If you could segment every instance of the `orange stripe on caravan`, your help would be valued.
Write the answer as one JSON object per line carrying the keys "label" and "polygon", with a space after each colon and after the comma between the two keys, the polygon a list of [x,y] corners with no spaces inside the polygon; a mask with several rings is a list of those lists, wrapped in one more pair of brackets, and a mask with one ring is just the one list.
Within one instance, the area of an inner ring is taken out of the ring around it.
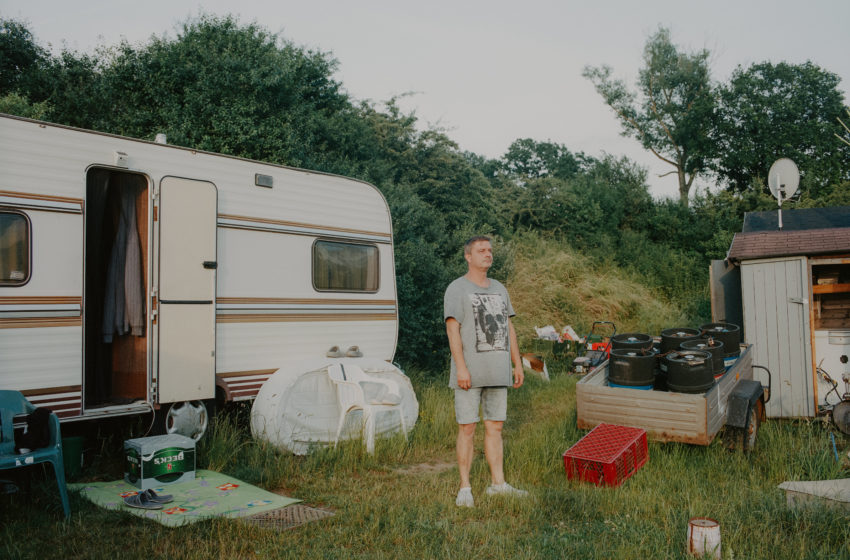
{"label": "orange stripe on caravan", "polygon": [[[217,218],[236,220],[261,224],[265,224],[316,229],[321,229],[346,233],[364,234],[389,238],[391,237],[391,233],[378,232],[348,228],[342,228],[330,226],[313,224],[261,218],[233,215],[219,214]],[[228,227],[237,228],[240,226],[234,225],[223,225],[219,227]]]}
{"label": "orange stripe on caravan", "polygon": [[0,298],[0,305],[9,304],[82,304],[82,297],[74,296],[4,296]]}
{"label": "orange stripe on caravan", "polygon": [[31,396],[36,397],[43,395],[47,395],[81,392],[81,385],[76,385],[74,386],[66,386],[37,389],[22,390],[21,392],[24,396],[29,397]]}
{"label": "orange stripe on caravan", "polygon": [[234,372],[219,372],[215,375],[222,378],[228,382],[230,378],[239,377],[261,375],[265,375],[269,376],[277,371],[277,369],[265,369],[261,370],[242,371]]}
{"label": "orange stripe on caravan", "polygon": [[56,202],[60,202],[78,204],[82,207],[84,200],[75,198],[46,195],[42,195],[31,193],[27,193],[11,191],[0,190],[0,196],[10,196],[18,198]]}
{"label": "orange stripe on caravan", "polygon": [[312,304],[335,305],[396,305],[396,300],[375,300],[353,299],[324,299],[314,298],[310,299],[304,298],[260,298],[238,297],[218,297],[215,302],[222,304]]}
{"label": "orange stripe on caravan", "polygon": [[263,384],[255,385],[237,388],[231,388],[231,394],[234,399],[242,397],[253,397],[257,395]]}
{"label": "orange stripe on caravan", "polygon": [[35,317],[30,318],[0,318],[0,329],[40,328],[53,327],[67,327],[82,326],[82,317],[59,317],[55,318]]}
{"label": "orange stripe on caravan", "polygon": [[78,412],[82,409],[81,403],[81,399],[77,399],[76,401],[70,403],[54,404],[52,400],[37,401],[32,399],[27,399],[34,405],[48,408],[59,415],[60,412]]}
{"label": "orange stripe on caravan", "polygon": [[319,322],[342,321],[375,321],[396,320],[396,314],[289,314],[285,315],[271,314],[229,314],[225,315],[219,315],[215,318],[217,323],[253,323],[276,322]]}

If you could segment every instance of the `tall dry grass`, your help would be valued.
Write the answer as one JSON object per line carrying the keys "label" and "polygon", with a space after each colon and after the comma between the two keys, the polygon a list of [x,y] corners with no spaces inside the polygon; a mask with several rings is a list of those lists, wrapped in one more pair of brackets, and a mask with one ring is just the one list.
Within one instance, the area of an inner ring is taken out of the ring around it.
{"label": "tall dry grass", "polygon": [[510,272],[506,282],[516,314],[514,321],[522,347],[537,335],[532,327],[552,324],[559,330],[569,324],[581,335],[586,334],[594,321],[612,321],[620,332],[643,332],[655,335],[663,329],[676,326],[687,326],[688,319],[677,306],[647,288],[635,279],[613,266],[601,265],[567,246],[561,241],[534,233],[525,233],[509,241],[506,251],[510,253]]}

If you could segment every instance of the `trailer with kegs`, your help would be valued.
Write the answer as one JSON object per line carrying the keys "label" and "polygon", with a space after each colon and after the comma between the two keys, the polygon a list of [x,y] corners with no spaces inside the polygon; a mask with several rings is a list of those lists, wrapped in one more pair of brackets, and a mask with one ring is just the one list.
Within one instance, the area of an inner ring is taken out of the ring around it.
{"label": "trailer with kegs", "polygon": [[576,385],[577,426],[581,429],[590,429],[602,423],[646,429],[647,437],[655,441],[709,445],[725,426],[724,439],[729,446],[747,451],[754,449],[760,423],[765,419],[765,404],[769,399],[770,389],[754,379],[753,368],[765,370],[768,379],[771,373],[764,368],[753,364],[753,346],[740,343],[737,335],[723,343],[712,336],[730,331],[726,324],[714,323],[697,329],[666,329],[660,338],[638,333],[624,333],[613,337],[609,358],[590,371]]}

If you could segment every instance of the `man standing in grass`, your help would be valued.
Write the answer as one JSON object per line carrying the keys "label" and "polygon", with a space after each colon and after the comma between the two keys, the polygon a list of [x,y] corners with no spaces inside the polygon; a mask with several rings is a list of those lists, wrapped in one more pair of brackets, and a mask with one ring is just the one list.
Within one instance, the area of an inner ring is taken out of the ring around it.
{"label": "man standing in grass", "polygon": [[454,281],[447,288],[444,299],[444,315],[452,360],[449,386],[455,390],[455,411],[459,429],[457,439],[457,454],[461,485],[456,501],[457,506],[474,507],[469,476],[474,453],[474,435],[481,408],[485,429],[484,449],[491,476],[491,484],[485,492],[489,495],[527,496],[527,492],[513,487],[506,482],[504,476],[502,430],[507,410],[507,387],[519,388],[524,382],[524,374],[515,331],[510,319],[515,314],[506,289],[501,283],[487,276],[493,258],[490,238],[476,235],[464,244],[464,256],[468,264],[468,273]]}

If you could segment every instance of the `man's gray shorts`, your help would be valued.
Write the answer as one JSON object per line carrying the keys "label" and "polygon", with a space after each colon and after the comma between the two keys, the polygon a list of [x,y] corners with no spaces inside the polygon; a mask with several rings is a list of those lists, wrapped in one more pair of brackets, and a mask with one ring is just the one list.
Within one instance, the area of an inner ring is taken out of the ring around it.
{"label": "man's gray shorts", "polygon": [[504,422],[506,418],[507,402],[507,387],[478,387],[467,390],[455,389],[455,404],[456,420],[458,424],[472,424],[479,422],[479,406],[484,420],[499,421]]}

